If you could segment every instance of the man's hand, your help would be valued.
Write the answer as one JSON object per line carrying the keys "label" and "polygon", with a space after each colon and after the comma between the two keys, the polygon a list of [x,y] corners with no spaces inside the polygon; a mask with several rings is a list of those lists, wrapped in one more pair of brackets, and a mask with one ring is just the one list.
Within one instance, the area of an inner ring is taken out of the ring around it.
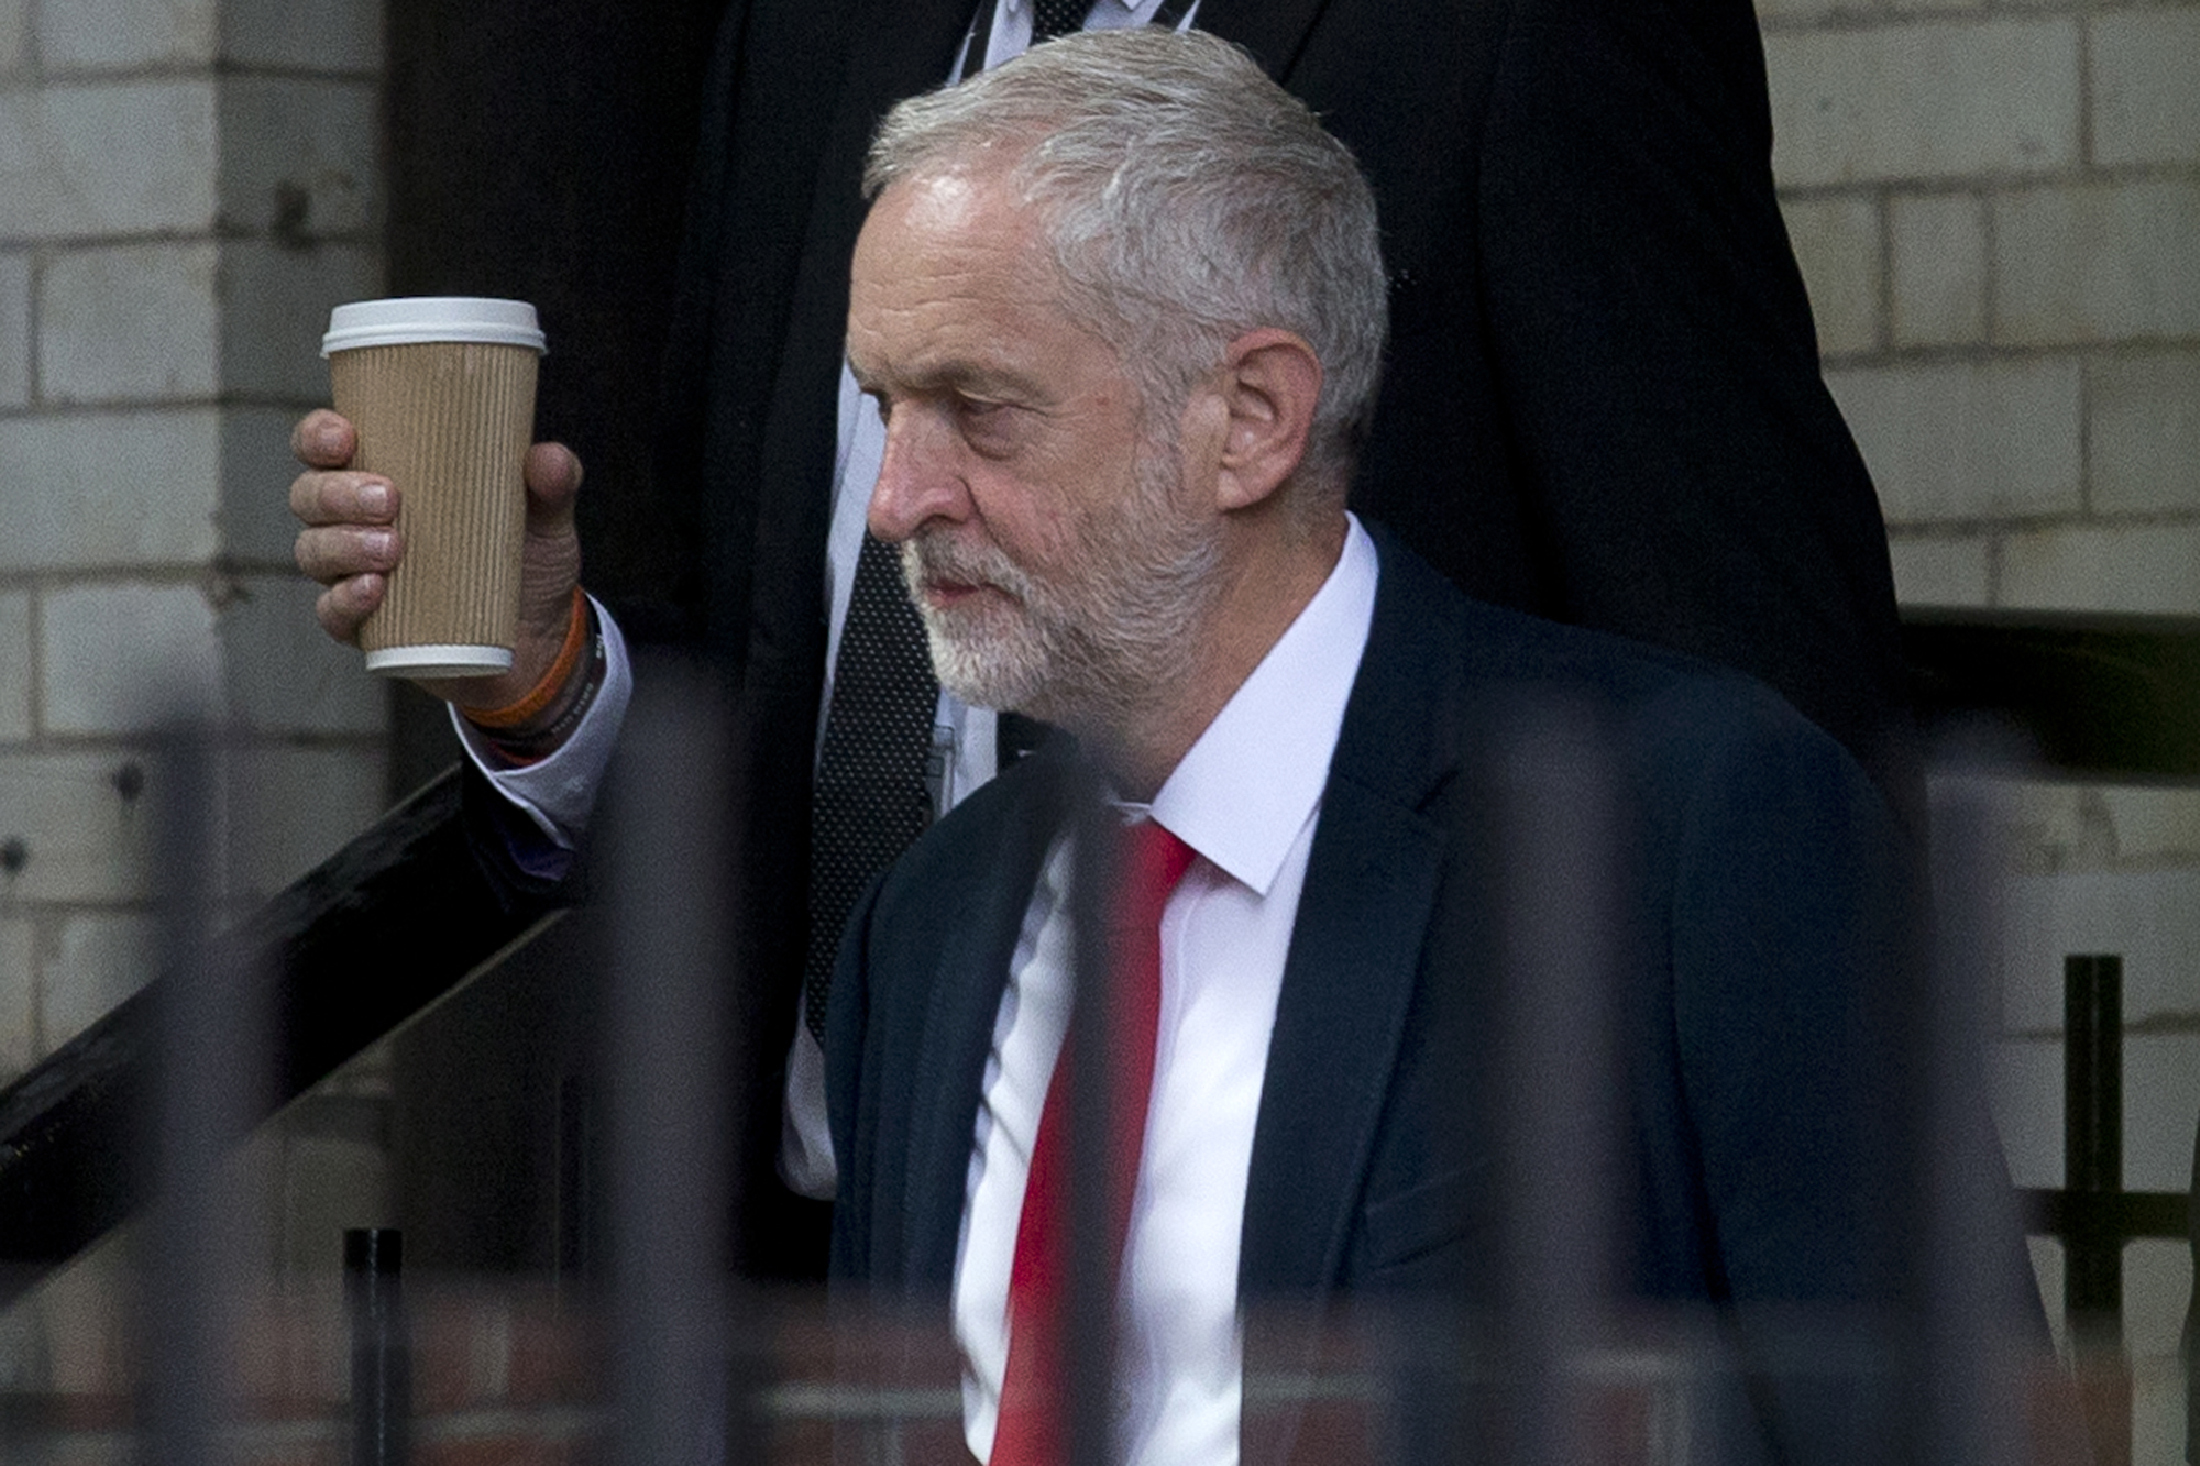
{"label": "man's hand", "polygon": [[[293,430],[292,451],[305,468],[290,489],[290,508],[302,524],[294,550],[299,569],[325,587],[315,609],[324,631],[339,642],[356,644],[361,624],[384,600],[389,572],[400,563],[404,547],[395,526],[400,491],[385,478],[348,467],[356,448],[356,432],[347,420],[326,409],[311,413]],[[536,443],[523,465],[529,505],[523,551],[519,633],[513,668],[494,677],[419,680],[417,686],[463,709],[504,707],[526,695],[551,666],[566,636],[581,559],[572,510],[583,472],[578,458],[559,443]]]}

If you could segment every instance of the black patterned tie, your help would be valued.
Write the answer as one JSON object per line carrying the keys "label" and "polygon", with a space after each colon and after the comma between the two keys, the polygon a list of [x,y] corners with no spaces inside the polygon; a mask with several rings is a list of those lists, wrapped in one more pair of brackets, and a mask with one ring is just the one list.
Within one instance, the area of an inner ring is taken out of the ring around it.
{"label": "black patterned tie", "polygon": [[1081,30],[1091,7],[1091,0],[1033,0],[1033,26],[1030,44],[1035,45]]}
{"label": "black patterned tie", "polygon": [[920,621],[907,593],[896,546],[864,536],[835,664],[835,679],[813,794],[809,935],[804,974],[804,1020],[812,1035],[823,1038],[831,973],[846,918],[869,881],[923,832],[933,811],[925,777],[938,694]]}

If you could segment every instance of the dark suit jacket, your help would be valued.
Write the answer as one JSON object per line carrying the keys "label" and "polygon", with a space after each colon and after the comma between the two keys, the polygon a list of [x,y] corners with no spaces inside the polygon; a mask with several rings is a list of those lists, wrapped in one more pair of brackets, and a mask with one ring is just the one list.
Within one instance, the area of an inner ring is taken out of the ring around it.
{"label": "dark suit jacket", "polygon": [[[1476,597],[1668,644],[1762,676],[1907,797],[1907,776],[1880,759],[1882,732],[1903,704],[1903,670],[1882,525],[1866,473],[1819,377],[1811,317],[1771,190],[1769,109],[1754,13],[1744,0],[1202,0],[1197,23],[1243,44],[1351,145],[1375,185],[1392,283],[1392,339],[1385,385],[1354,500]],[[734,671],[747,717],[744,820],[771,859],[750,862],[741,900],[744,970],[766,978],[741,1003],[754,1031],[791,1032],[795,985],[804,943],[809,785],[826,635],[822,574],[849,259],[864,210],[855,182],[870,129],[892,102],[940,84],[975,6],[972,0],[731,0],[715,60],[667,376],[665,451],[653,504],[622,493],[584,496],[583,512],[644,519],[665,537],[674,574],[660,626],[706,645]],[[764,1195],[777,1136],[778,1073],[758,1072],[745,1091],[752,1198]],[[631,596],[617,600],[623,624],[647,635],[650,618]]]}
{"label": "dark suit jacket", "polygon": [[[1919,1093],[1905,1081],[1912,872],[1883,800],[1844,751],[1758,683],[1674,656],[1469,602],[1386,539],[1373,627],[1326,787],[1281,993],[1251,1162],[1240,1273],[1241,1294],[1323,1300],[1337,1290],[1489,1293],[1506,1181],[1498,1117],[1511,1096],[1495,1091],[1501,885],[1507,857],[1486,758],[1494,723],[1525,688],[1558,693],[1611,732],[1627,820],[1616,848],[1620,1061],[1609,1074],[1632,1162],[1596,1180],[1624,1205],[1634,1290],[1656,1299],[1728,1306],[1888,1304],[1901,1294],[1908,1184],[1899,1122]],[[834,1227],[834,1275],[921,1297],[943,1297],[952,1272],[983,1068],[1019,922],[1060,810],[1046,759],[1033,759],[977,794],[913,847],[858,913],[835,976],[827,1077],[841,1180]],[[1788,1415],[1790,1459],[1842,1459],[1843,1431],[1870,1428],[1852,1412],[1810,1413],[1807,1428]],[[1579,776],[1567,766],[1545,792]]]}

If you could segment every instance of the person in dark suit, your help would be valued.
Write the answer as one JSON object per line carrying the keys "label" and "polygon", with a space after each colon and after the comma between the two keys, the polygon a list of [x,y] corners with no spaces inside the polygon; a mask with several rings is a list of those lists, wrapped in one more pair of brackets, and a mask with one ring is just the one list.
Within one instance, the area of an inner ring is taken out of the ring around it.
{"label": "person in dark suit", "polygon": [[[1882,527],[1868,477],[1819,377],[1809,310],[1772,194],[1763,56],[1747,0],[1376,6],[1361,0],[1201,0],[1188,21],[1246,45],[1272,76],[1316,109],[1362,161],[1383,211],[1392,328],[1386,373],[1351,497],[1463,589],[1485,599],[1675,647],[1759,674],[1854,752],[1902,807],[1916,798],[1903,747],[1903,668]],[[650,584],[605,586],[632,630],[710,648],[736,683],[745,720],[738,788],[745,830],[777,853],[741,875],[737,1007],[758,1031],[794,1032],[809,921],[812,784],[833,621],[826,555],[842,441],[835,411],[849,258],[863,211],[856,177],[872,125],[888,106],[987,60],[988,30],[1029,0],[840,0],[734,0],[720,31],[665,382],[665,451],[652,495],[608,485],[581,508],[653,526],[664,540]],[[782,1073],[766,1064],[741,1077],[746,1264],[764,1272],[812,1270],[824,1223],[780,1190]],[[310,449],[315,468],[341,466],[342,436]],[[1123,6],[1098,0],[1093,23]]]}
{"label": "person in dark suit", "polygon": [[[1918,784],[1903,743],[1907,690],[1883,527],[1868,475],[1822,382],[1807,300],[1773,195],[1764,59],[1748,0],[1514,0],[1401,7],[1360,0],[1200,0],[1189,23],[1242,44],[1355,151],[1382,209],[1392,324],[1387,370],[1351,499],[1472,596],[1690,652],[1761,676],[1854,753],[1902,808],[1916,806]],[[811,799],[835,608],[827,552],[846,433],[835,422],[848,261],[863,214],[856,178],[872,126],[890,105],[977,66],[999,5],[962,0],[734,0],[714,58],[664,385],[662,451],[651,498],[614,485],[593,507],[663,536],[648,585],[606,587],[633,627],[710,650],[730,672],[745,711],[744,822],[784,857],[754,864],[738,897],[749,1007],[760,1025],[794,1033],[809,924]],[[774,1066],[745,1083],[751,1203],[775,1196],[782,1076]],[[821,1235],[817,1216],[752,1217],[751,1232],[796,1240]],[[1125,7],[1096,0],[1095,21]]]}
{"label": "person in dark suit", "polygon": [[[1902,1284],[1901,1046],[1884,1024],[1915,951],[1914,868],[1889,805],[1849,753],[1761,684],[1683,657],[1471,602],[1393,537],[1366,533],[1344,507],[1381,351],[1384,285],[1371,204],[1347,153],[1226,44],[1140,33],[1072,38],[888,115],[866,174],[876,194],[854,254],[847,358],[887,423],[870,529],[899,544],[942,682],[976,702],[1034,714],[1072,735],[1135,825],[1156,825],[1186,849],[1187,872],[1162,907],[1154,1068],[1122,1243],[1126,1448],[1133,1460],[1233,1460],[1242,1448],[1232,1325],[1248,1298],[1379,1291],[1488,1298],[1489,1218],[1505,1201],[1493,1127],[1462,1096],[1497,1064],[1492,832],[1506,811],[1476,755],[1521,687],[1558,694],[1606,730],[1624,819],[1611,858],[1624,1062],[1596,1079],[1624,1092],[1633,1197],[1629,1284],[1640,1296],[1725,1310],[1891,1306]],[[1020,1300],[1056,1089],[1068,983],[1064,913],[1086,855],[1067,852],[1059,747],[1013,768],[931,828],[859,906],[842,947],[825,1050],[837,1192],[834,1277],[947,1305],[964,1357],[967,1442],[978,1459],[1026,1461],[1016,1359],[1032,1320]],[[1849,1459],[1875,1426],[1773,1390],[1756,1443],[1778,1459]],[[1571,763],[1541,773],[1536,794],[1589,777]]]}

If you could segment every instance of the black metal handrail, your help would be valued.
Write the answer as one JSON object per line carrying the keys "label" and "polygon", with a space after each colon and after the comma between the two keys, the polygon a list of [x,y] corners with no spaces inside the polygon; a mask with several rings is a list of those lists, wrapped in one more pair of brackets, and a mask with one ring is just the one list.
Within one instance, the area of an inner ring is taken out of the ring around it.
{"label": "black metal handrail", "polygon": [[[539,911],[509,911],[488,893],[467,840],[456,768],[435,779],[220,938],[216,945],[263,983],[275,1043],[271,1074],[250,1122],[257,1124],[502,956],[553,918]],[[143,1163],[152,1060],[158,1046],[155,985],[146,987],[0,1091],[0,1307],[125,1220],[148,1197],[152,1178]]]}

